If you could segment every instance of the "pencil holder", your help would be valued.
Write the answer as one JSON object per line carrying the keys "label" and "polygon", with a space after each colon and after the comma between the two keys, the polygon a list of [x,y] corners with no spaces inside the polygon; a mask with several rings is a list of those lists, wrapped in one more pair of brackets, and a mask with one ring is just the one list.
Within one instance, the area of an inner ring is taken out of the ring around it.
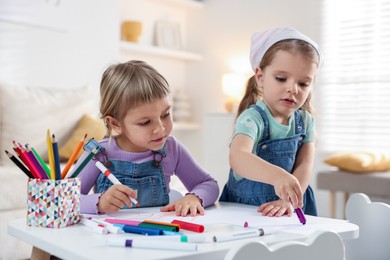
{"label": "pencil holder", "polygon": [[27,187],[27,225],[29,226],[53,228],[61,228],[80,222],[80,179],[76,178],[71,178],[69,179],[56,180],[46,179],[29,179]]}

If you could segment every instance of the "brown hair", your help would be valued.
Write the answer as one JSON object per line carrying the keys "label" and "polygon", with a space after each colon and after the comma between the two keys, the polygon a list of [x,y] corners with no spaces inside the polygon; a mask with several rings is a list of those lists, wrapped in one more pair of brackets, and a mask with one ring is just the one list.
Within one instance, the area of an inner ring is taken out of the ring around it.
{"label": "brown hair", "polygon": [[[169,85],[165,78],[146,62],[134,60],[122,63],[114,64],[108,67],[103,74],[100,86],[100,94],[101,98],[100,103],[100,116],[103,120],[107,116],[111,116],[120,121],[124,118],[128,110],[141,104],[148,103],[158,99],[166,97],[170,92]],[[112,131],[109,124],[105,123],[107,129],[106,134],[107,137],[111,137]]]}
{"label": "brown hair", "polygon": [[[271,63],[277,52],[281,50],[291,52],[299,53],[303,55],[308,61],[314,61],[319,67],[319,56],[317,52],[314,47],[305,41],[297,39],[288,39],[276,43],[270,47],[264,55],[260,62],[259,67],[263,70]],[[256,84],[255,75],[248,80],[245,92],[243,97],[240,103],[238,108],[237,117],[246,109],[251,105],[256,103],[257,100],[263,96],[263,91],[261,87]],[[313,108],[311,104],[312,93],[310,93],[304,103],[300,109],[306,110],[313,113]]]}

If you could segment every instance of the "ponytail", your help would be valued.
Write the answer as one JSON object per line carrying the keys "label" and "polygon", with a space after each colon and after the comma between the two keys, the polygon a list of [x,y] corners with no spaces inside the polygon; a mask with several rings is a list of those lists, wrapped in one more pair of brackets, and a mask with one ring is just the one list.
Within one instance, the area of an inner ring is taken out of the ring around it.
{"label": "ponytail", "polygon": [[255,104],[257,101],[260,96],[261,98],[261,91],[257,85],[257,83],[255,79],[255,75],[248,79],[246,88],[245,93],[240,103],[238,108],[237,117],[246,109],[250,107],[250,105]]}

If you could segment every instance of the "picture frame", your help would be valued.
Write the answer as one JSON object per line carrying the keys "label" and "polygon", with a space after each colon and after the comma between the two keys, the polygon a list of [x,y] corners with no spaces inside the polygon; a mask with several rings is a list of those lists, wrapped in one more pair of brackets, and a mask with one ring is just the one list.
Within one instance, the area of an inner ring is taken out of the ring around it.
{"label": "picture frame", "polygon": [[156,21],[155,33],[155,42],[156,46],[161,47],[172,49],[180,49],[182,48],[180,28],[180,24],[177,22],[167,21],[159,20],[161,21]]}

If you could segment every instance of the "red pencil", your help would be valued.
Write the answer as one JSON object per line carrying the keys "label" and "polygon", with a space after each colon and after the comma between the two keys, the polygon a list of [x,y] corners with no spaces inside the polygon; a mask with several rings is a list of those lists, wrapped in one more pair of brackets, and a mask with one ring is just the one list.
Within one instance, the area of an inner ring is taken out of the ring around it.
{"label": "red pencil", "polygon": [[5,151],[5,152],[7,155],[15,164],[16,165],[30,178],[34,178],[30,171],[24,166],[22,162],[21,162],[12,154],[6,150]]}

